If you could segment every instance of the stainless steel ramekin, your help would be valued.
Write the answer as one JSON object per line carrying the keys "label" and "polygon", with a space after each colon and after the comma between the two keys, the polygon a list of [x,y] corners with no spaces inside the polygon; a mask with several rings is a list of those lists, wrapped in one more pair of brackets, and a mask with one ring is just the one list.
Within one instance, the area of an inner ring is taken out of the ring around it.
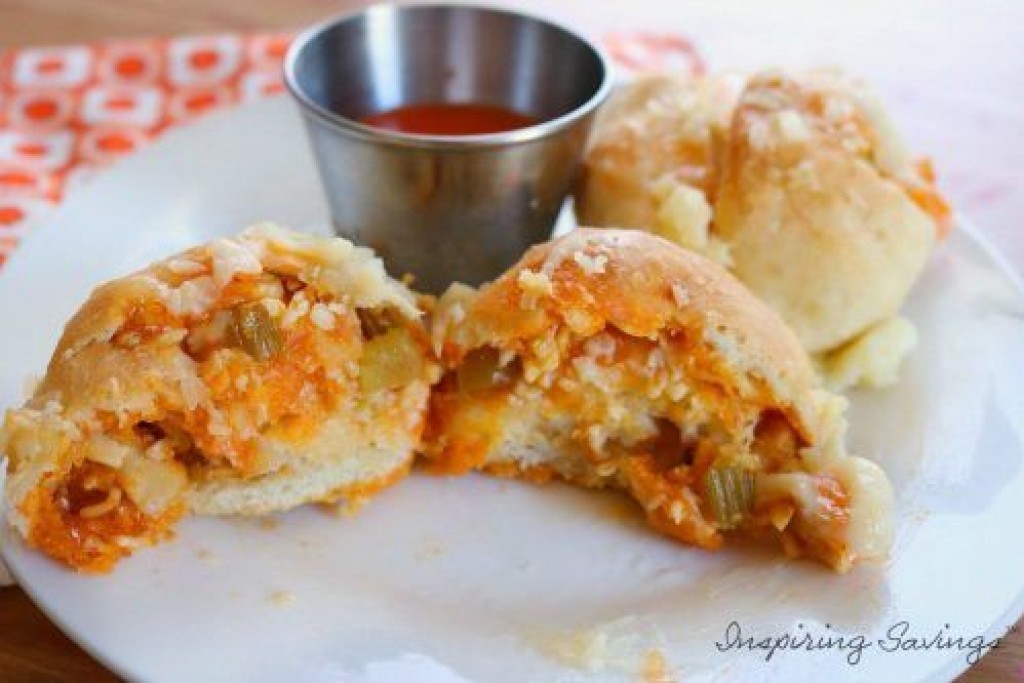
{"label": "stainless steel ramekin", "polygon": [[[503,10],[460,5],[381,5],[313,27],[295,39],[285,59],[285,79],[304,116],[337,233],[376,249],[396,277],[411,272],[419,289],[438,293],[455,280],[475,285],[491,279],[517,260],[529,245],[548,238],[575,175],[594,114],[612,89],[611,65],[599,48],[578,34],[547,21]],[[405,105],[436,102],[481,103],[502,106],[537,118],[538,124],[504,133],[467,136],[412,135],[379,129],[358,123],[362,117]]]}

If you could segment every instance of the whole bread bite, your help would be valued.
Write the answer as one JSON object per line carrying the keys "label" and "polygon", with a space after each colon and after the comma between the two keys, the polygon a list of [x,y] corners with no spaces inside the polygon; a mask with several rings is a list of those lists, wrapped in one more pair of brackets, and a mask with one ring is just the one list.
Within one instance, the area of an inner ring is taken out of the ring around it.
{"label": "whole bread bite", "polygon": [[[934,187],[935,178],[929,161],[912,159],[878,100],[862,83],[833,71],[820,70],[794,74],[770,70],[743,81],[732,75],[690,79],[656,76],[627,85],[600,120],[585,161],[584,180],[577,191],[576,206],[582,224],[645,229],[722,263],[784,319],[835,385],[891,383],[902,356],[916,339],[905,324],[891,325],[935,243],[950,228],[950,210]],[[889,351],[871,359],[862,350],[883,346]]]}

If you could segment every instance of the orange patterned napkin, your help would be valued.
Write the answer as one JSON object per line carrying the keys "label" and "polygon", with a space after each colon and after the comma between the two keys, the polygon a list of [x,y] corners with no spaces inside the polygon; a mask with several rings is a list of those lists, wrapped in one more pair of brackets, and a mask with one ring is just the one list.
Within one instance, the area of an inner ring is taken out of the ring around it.
{"label": "orange patterned napkin", "polygon": [[[102,43],[94,45],[0,51],[0,267],[16,246],[20,237],[40,223],[64,195],[85,184],[99,171],[141,147],[168,128],[189,122],[208,112],[282,92],[281,62],[292,34],[224,35]],[[604,42],[617,64],[625,70],[658,68],[698,72],[703,67],[690,41],[675,35],[633,32],[606,35]]]}
{"label": "orange patterned napkin", "polygon": [[167,128],[187,122],[212,110],[280,92],[280,65],[290,37],[286,35],[233,36],[219,35],[163,40],[117,42],[86,46],[23,49],[0,54],[0,265],[11,252],[20,237],[44,219],[63,195],[88,181],[97,172],[143,146]]}

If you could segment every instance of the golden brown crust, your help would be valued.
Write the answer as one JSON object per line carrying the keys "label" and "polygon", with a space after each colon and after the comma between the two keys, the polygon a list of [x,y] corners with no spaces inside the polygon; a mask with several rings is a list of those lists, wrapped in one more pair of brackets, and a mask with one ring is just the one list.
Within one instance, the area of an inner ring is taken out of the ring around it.
{"label": "golden brown crust", "polygon": [[883,115],[868,108],[866,97],[839,79],[809,76],[799,81],[781,74],[767,74],[753,78],[735,110],[715,204],[714,232],[729,245],[735,274],[791,325],[810,352],[822,352],[838,347],[878,323],[895,315],[923,266],[937,234],[937,222],[915,203],[906,188],[924,184]]}
{"label": "golden brown crust", "polygon": [[141,279],[130,277],[105,283],[96,289],[66,325],[51,359],[50,369],[63,362],[78,350],[95,341],[108,341],[126,320],[131,312],[144,306],[155,299],[153,288]]}
{"label": "golden brown crust", "polygon": [[[766,390],[765,402],[784,406],[806,433],[814,432],[814,408],[806,400],[818,383],[805,352],[784,323],[720,266],[657,237],[640,231],[581,228],[560,239],[531,248],[523,258],[495,282],[485,286],[464,311],[465,321],[444,335],[442,358],[450,364],[457,363],[467,351],[488,344],[501,348],[521,347],[562,324],[581,336],[591,336],[609,325],[627,334],[653,340],[662,335],[679,333],[689,339],[703,341],[716,356],[713,361],[730,383],[749,393]],[[551,295],[540,294],[528,284],[535,274],[542,281],[533,287],[545,287],[544,280],[550,282]],[[763,381],[763,388],[750,385],[749,377]]]}

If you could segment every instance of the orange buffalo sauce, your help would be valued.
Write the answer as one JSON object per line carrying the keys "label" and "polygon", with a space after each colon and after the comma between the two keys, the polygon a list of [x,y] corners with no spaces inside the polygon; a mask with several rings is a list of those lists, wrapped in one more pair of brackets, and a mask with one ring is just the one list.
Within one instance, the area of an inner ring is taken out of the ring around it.
{"label": "orange buffalo sauce", "polygon": [[360,121],[365,124],[383,129],[410,134],[455,136],[488,134],[504,132],[534,125],[538,119],[503,107],[483,104],[425,103],[405,106],[363,117]]}

